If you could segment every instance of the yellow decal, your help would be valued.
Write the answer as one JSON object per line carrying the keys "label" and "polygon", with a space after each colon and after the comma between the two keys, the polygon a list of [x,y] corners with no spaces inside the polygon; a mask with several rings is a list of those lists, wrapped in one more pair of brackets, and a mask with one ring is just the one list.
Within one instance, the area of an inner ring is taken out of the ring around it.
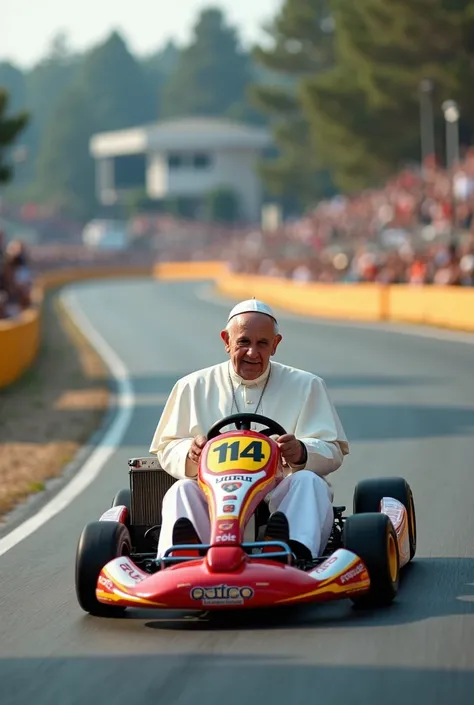
{"label": "yellow decal", "polygon": [[238,436],[234,437],[230,436],[223,440],[218,440],[211,445],[207,457],[207,467],[209,471],[214,472],[245,470],[248,471],[257,471],[266,466],[271,454],[271,447],[269,442],[263,439]]}

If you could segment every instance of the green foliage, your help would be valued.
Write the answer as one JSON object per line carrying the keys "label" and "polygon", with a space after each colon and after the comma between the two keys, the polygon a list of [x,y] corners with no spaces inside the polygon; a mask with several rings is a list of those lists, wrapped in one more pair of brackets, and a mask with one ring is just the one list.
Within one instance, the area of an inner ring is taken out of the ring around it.
{"label": "green foliage", "polygon": [[[14,67],[0,64],[0,79],[11,85],[14,104],[31,109],[33,118],[22,139],[29,150],[27,163],[20,166],[27,179],[20,194],[13,193],[14,200],[21,201],[21,196],[58,206],[64,214],[86,219],[96,210],[94,162],[89,153],[89,140],[94,133],[140,125],[177,114],[225,116],[233,120],[265,123],[265,117],[249,103],[245,90],[255,74],[257,82],[265,79],[267,72],[254,65],[249,55],[240,48],[236,31],[226,25],[222,13],[211,8],[200,15],[195,28],[195,37],[183,51],[171,41],[159,51],[140,60],[131,55],[119,34],[114,33],[102,43],[82,55],[75,55],[69,50],[66,37],[58,35],[43,60],[30,71],[24,74]],[[195,206],[185,203],[177,208],[189,213]]]}
{"label": "green foliage", "polygon": [[225,23],[223,13],[218,8],[209,8],[202,11],[195,25],[191,42],[180,54],[176,69],[165,86],[163,99],[164,103],[163,110],[166,117],[198,115],[203,116],[226,116],[231,110],[235,116],[236,105],[245,104],[245,89],[251,78],[249,57],[240,47],[236,31]]}
{"label": "green foliage", "polygon": [[8,114],[9,99],[9,95],[5,89],[0,88],[0,184],[8,183],[13,178],[13,168],[11,164],[12,148],[17,138],[25,128],[28,123],[29,116],[25,111],[12,116]]}
{"label": "green foliage", "polygon": [[27,104],[26,93],[26,86],[25,77],[21,70],[20,70],[8,62],[0,62],[0,87],[8,93],[9,97],[9,107],[12,112],[20,111],[25,109]]}
{"label": "green foliage", "polygon": [[302,82],[302,100],[311,123],[313,136],[323,163],[333,171],[336,184],[344,190],[350,191],[378,184],[408,160],[418,160],[420,151],[419,122],[419,85],[423,78],[431,78],[435,85],[434,101],[439,123],[441,119],[440,104],[448,97],[459,101],[464,122],[472,126],[474,118],[474,96],[470,88],[472,80],[474,2],[470,0],[400,0],[358,0],[357,4],[343,0],[333,0],[332,5],[336,31],[337,64],[332,70],[322,75],[309,77]]}
{"label": "green foliage", "polygon": [[121,129],[141,124],[153,118],[153,102],[146,77],[141,67],[128,50],[121,36],[114,32],[105,43],[95,48],[84,58],[74,82],[64,93],[58,103],[48,124],[38,158],[38,176],[42,197],[65,212],[80,218],[90,218],[96,209],[94,161],[89,153],[89,144],[91,136],[98,132]]}
{"label": "green foliage", "polygon": [[[223,117],[271,126],[277,147],[259,167],[269,196],[276,197],[286,210],[298,211],[338,189],[350,193],[384,181],[404,162],[420,158],[419,83],[427,77],[435,83],[434,100],[440,140],[444,143],[444,127],[440,107],[443,99],[454,98],[461,108],[461,134],[470,141],[474,135],[474,93],[471,89],[474,52],[474,0],[285,0],[267,30],[268,40],[250,54],[241,48],[238,34],[218,8],[210,7],[199,13],[189,45],[180,50],[172,41],[152,55],[139,60],[132,55],[120,35],[115,32],[101,44],[80,56],[70,51],[65,35],[57,35],[44,59],[30,71],[24,73],[8,63],[0,63],[0,85],[9,96],[9,111],[18,118],[6,118],[4,102],[0,131],[4,136],[15,125],[28,154],[26,162],[16,165],[15,180],[9,189],[24,189],[23,193],[55,205],[67,214],[86,219],[96,210],[94,162],[89,153],[89,138],[97,132],[126,128],[164,118],[197,115]],[[184,199],[159,205],[187,215],[199,212],[196,200]],[[13,139],[0,145],[2,179],[9,178]],[[215,194],[212,210],[233,213],[229,200]],[[140,198],[129,207],[145,206]],[[28,123],[24,111],[32,115]]]}
{"label": "green foliage", "polygon": [[281,78],[279,82],[251,86],[250,94],[253,104],[269,116],[278,150],[278,154],[262,163],[260,171],[270,194],[279,197],[282,203],[291,210],[300,210],[320,197],[327,194],[328,175],[322,172],[316,159],[316,151],[313,137],[298,88],[304,77],[317,75],[333,64],[333,35],[330,21],[328,0],[286,0],[277,16],[267,31],[272,45],[268,48],[257,47],[254,52],[255,60]]}

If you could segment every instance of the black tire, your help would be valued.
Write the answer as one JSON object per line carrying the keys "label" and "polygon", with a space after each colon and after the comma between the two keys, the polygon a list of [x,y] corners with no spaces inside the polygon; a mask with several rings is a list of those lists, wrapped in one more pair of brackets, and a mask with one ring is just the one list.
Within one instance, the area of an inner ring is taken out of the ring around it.
{"label": "black tire", "polygon": [[126,607],[111,606],[100,603],[97,599],[95,593],[97,582],[101,569],[114,558],[131,553],[131,541],[129,531],[124,525],[117,522],[97,521],[87,524],[83,530],[77,547],[75,576],[76,582],[76,593],[79,604],[84,611],[94,615],[102,615],[119,616],[125,611]]}
{"label": "black tire", "polygon": [[367,513],[365,514],[354,514],[346,518],[343,534],[343,547],[360,557],[367,567],[371,584],[369,591],[362,596],[351,598],[355,605],[366,607],[389,605],[397,595],[399,584],[399,576],[400,564],[397,538],[395,530],[391,521],[387,515],[380,513]]}
{"label": "black tire", "polygon": [[408,518],[410,553],[410,562],[414,557],[416,552],[417,542],[417,529],[415,508],[413,494],[409,484],[403,477],[385,477],[383,478],[371,478],[363,480],[357,484],[354,494],[353,505],[353,513],[356,514],[379,511],[380,502],[383,497],[391,497],[401,502],[407,510]]}
{"label": "black tire", "polygon": [[119,490],[115,496],[112,503],[112,507],[120,506],[123,505],[127,507],[128,515],[126,525],[129,529],[130,525],[131,511],[131,492],[130,488],[124,488]]}

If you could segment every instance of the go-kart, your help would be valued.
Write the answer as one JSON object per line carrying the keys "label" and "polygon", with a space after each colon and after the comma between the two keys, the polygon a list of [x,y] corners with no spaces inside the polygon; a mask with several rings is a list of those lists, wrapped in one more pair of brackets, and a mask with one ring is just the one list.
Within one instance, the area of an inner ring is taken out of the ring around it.
{"label": "go-kart", "polygon": [[[198,482],[208,499],[211,527],[210,542],[172,545],[160,559],[156,550],[161,522],[161,507],[163,495],[175,480],[162,470],[154,458],[130,459],[130,488],[119,491],[108,510],[97,521],[87,524],[81,534],[76,555],[76,593],[80,605],[87,613],[118,615],[128,607],[194,610],[241,609],[320,602],[349,598],[355,605],[380,606],[391,603],[398,592],[400,570],[413,559],[416,549],[416,522],[413,495],[407,482],[399,477],[362,480],[355,488],[352,516],[343,517],[344,507],[335,507],[332,533],[322,555],[312,560],[296,560],[288,544],[284,541],[262,540],[269,511],[265,499],[277,484],[280,450],[272,435],[283,435],[286,431],[279,424],[265,416],[241,413],[225,417],[209,430],[198,468]],[[251,517],[255,524],[255,541],[244,541],[244,532]],[[250,431],[252,422],[266,426],[262,431]],[[220,432],[232,423],[237,430]]]}

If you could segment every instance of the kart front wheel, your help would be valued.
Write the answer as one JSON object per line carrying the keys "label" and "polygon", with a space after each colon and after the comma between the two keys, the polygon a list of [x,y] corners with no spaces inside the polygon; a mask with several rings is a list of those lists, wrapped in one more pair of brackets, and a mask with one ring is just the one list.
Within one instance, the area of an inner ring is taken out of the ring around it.
{"label": "kart front wheel", "polygon": [[94,615],[103,615],[118,616],[124,612],[126,608],[106,605],[99,602],[96,597],[96,588],[99,575],[103,567],[114,558],[131,553],[131,541],[129,532],[126,526],[117,522],[97,521],[87,524],[83,530],[77,547],[75,577],[77,599],[82,609],[87,612]]}
{"label": "kart front wheel", "polygon": [[367,607],[374,606],[385,606],[391,603],[398,593],[400,562],[398,544],[395,530],[391,521],[387,515],[375,512],[363,514],[354,514],[346,518],[343,534],[343,544],[346,549],[354,553],[363,561],[367,568],[370,580],[370,587],[368,592],[360,596],[351,598],[355,605]]}

